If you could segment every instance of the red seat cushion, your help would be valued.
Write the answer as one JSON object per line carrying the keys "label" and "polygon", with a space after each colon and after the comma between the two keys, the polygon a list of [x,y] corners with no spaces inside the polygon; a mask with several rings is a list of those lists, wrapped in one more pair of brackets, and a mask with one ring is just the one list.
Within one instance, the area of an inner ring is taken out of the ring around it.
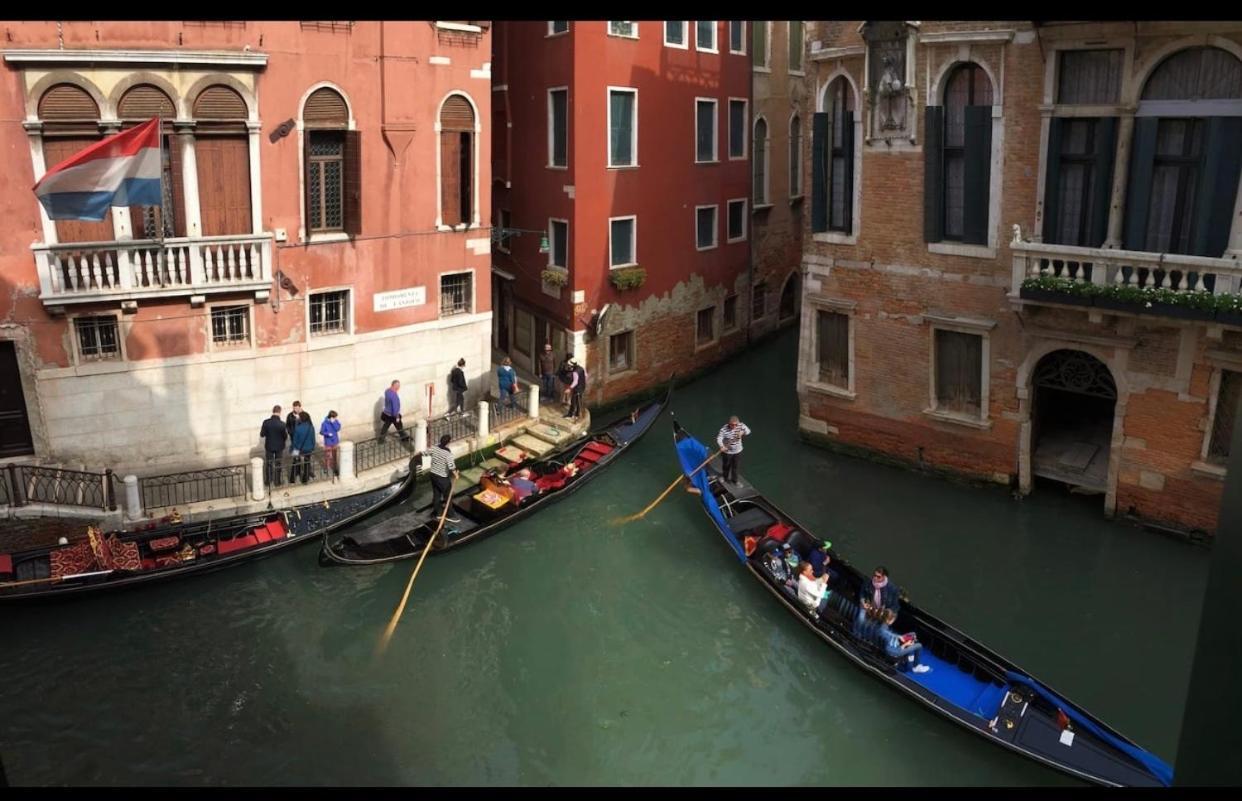
{"label": "red seat cushion", "polygon": [[772,539],[778,541],[783,541],[789,533],[795,529],[793,527],[779,521],[770,526],[767,530],[767,536]]}
{"label": "red seat cushion", "polygon": [[256,538],[259,543],[265,543],[271,540],[271,536],[266,526],[262,526],[257,528],[253,529],[252,533]]}
{"label": "red seat cushion", "polygon": [[13,570],[12,556],[8,554],[0,554],[0,574],[11,574]]}
{"label": "red seat cushion", "polygon": [[175,548],[179,545],[180,539],[177,535],[151,539],[147,543],[148,547],[153,551],[161,551]]}
{"label": "red seat cushion", "polygon": [[614,446],[598,441],[592,441],[585,446],[584,450],[592,451],[601,455],[606,455],[614,450]]}
{"label": "red seat cushion", "polygon": [[287,534],[287,528],[283,520],[276,520],[274,521],[269,521],[266,526],[272,540],[276,541],[285,539]]}
{"label": "red seat cushion", "polygon": [[228,540],[221,540],[218,544],[218,550],[220,555],[224,555],[233,552],[256,546],[260,543],[254,534],[247,534]]}
{"label": "red seat cushion", "polygon": [[602,454],[586,449],[580,452],[580,453],[578,458],[583,460],[592,464],[596,463],[602,456]]}
{"label": "red seat cushion", "polygon": [[533,481],[540,490],[543,491],[558,489],[564,486],[565,480],[564,476],[559,474],[540,476]]}

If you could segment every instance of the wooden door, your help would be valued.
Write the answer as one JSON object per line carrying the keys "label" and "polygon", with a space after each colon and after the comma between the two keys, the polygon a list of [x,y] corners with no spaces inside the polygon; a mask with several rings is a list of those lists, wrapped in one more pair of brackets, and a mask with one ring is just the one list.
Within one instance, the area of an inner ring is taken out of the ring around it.
{"label": "wooden door", "polygon": [[[57,237],[60,243],[88,242],[112,242],[115,238],[111,211],[109,210],[102,221],[57,220],[56,225]],[[44,138],[43,145],[44,149],[45,167],[49,169],[98,141],[98,137],[80,136]]]}
{"label": "wooden door", "polygon": [[32,454],[34,451],[14,343],[10,341],[0,341],[0,457],[8,457]]}
{"label": "wooden door", "polygon": [[251,214],[249,155],[249,141],[247,136],[228,135],[197,138],[195,144],[199,196],[203,236],[253,234]]}

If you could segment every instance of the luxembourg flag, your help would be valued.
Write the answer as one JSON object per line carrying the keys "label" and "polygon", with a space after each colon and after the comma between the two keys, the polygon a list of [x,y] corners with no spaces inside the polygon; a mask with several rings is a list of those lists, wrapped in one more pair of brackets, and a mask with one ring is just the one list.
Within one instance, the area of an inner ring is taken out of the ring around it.
{"label": "luxembourg flag", "polygon": [[159,118],[154,118],[144,124],[101,140],[51,168],[33,188],[38,199],[51,219],[102,221],[110,206],[161,205],[161,159]]}

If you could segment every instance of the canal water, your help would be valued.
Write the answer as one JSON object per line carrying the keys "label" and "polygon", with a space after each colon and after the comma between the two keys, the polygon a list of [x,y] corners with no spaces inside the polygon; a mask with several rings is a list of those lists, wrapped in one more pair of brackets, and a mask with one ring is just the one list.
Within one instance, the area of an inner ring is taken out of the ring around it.
{"label": "canal water", "polygon": [[[641,509],[678,475],[667,417],[622,461],[574,497],[486,541],[427,560],[386,657],[376,661],[372,649],[402,594],[413,563],[367,568],[320,568],[314,544],[219,573],[80,601],[0,610],[1,754],[11,783],[89,785],[737,785],[1066,785],[1074,781],[981,740],[913,703],[848,663],[798,622],[739,566],[691,497],[677,491],[643,521],[615,528],[609,519]],[[1020,501],[1002,489],[975,488],[821,451],[800,442],[796,430],[796,333],[789,330],[676,393],[678,419],[705,441],[734,412],[752,428],[742,466],[747,478],[859,565],[883,563],[917,603],[994,648],[1168,761],[1175,756],[1209,553],[1167,537],[1102,519],[1099,500],[1046,489]]]}

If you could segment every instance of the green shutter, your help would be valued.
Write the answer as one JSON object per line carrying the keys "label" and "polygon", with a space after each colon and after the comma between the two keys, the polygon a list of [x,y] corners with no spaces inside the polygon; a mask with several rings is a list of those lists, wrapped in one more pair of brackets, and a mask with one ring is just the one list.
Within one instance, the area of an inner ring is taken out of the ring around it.
{"label": "green shutter", "polygon": [[986,245],[988,241],[988,227],[990,184],[992,110],[990,106],[966,106],[965,111],[964,196],[964,214],[963,241],[968,244]]}
{"label": "green shutter", "polygon": [[943,106],[927,106],[925,110],[924,131],[924,237],[926,242],[940,242],[943,238],[943,163],[942,156],[944,125]]}
{"label": "green shutter", "polygon": [[828,230],[828,192],[827,167],[829,160],[831,131],[829,113],[819,112],[813,114],[812,139],[812,204],[811,227],[812,232],[823,232]]}
{"label": "green shutter", "polygon": [[1126,250],[1142,251],[1146,249],[1147,224],[1152,188],[1158,121],[1156,117],[1140,117],[1135,120],[1125,215],[1123,242]]}
{"label": "green shutter", "polygon": [[1102,247],[1107,239],[1111,202],[1118,122],[1116,117],[1107,117],[1096,120],[1094,135],[1095,148],[1090,201],[1092,205],[1090,216],[1087,247]]}
{"label": "green shutter", "polygon": [[1043,242],[1050,244],[1062,244],[1059,222],[1059,194],[1061,150],[1061,143],[1065,119],[1057,117],[1050,118],[1046,162],[1045,187],[1043,209]]}
{"label": "green shutter", "polygon": [[852,222],[854,143],[854,117],[853,112],[847,111],[843,113],[843,143],[844,159],[843,202],[843,215],[844,229],[846,233],[853,233]]}
{"label": "green shutter", "polygon": [[1200,182],[1196,194],[1194,212],[1194,228],[1191,241],[1191,254],[1218,258],[1227,250],[1242,158],[1242,117],[1216,117],[1207,119],[1200,175],[1204,178]]}

